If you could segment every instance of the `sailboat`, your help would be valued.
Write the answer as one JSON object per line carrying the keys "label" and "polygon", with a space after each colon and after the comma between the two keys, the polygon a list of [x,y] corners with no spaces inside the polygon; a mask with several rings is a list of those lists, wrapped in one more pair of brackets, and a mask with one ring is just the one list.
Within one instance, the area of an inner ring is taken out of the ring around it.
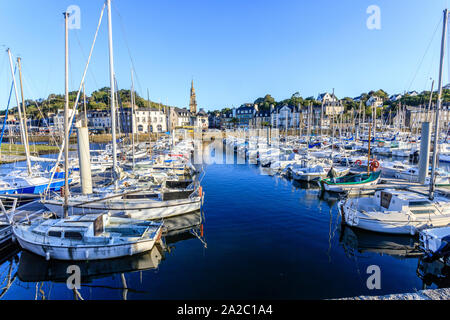
{"label": "sailboat", "polygon": [[[22,102],[20,102],[13,66],[11,50],[7,49],[15,94],[17,104],[17,108],[19,115],[19,124],[21,136],[21,141],[24,147],[26,158],[26,162],[27,166],[26,171],[22,170],[15,170],[11,172],[6,176],[0,178],[0,195],[10,195],[19,198],[36,197],[44,193],[45,190],[55,191],[59,191],[64,184],[64,178],[59,174],[52,180],[44,173],[31,165],[31,158],[29,148],[26,124],[23,113],[26,110],[20,110],[25,107],[25,99],[23,93],[21,70],[21,61],[18,57],[18,61]],[[60,170],[57,167],[52,170]]]}
{"label": "sailboat", "polygon": [[[151,250],[156,242],[160,239],[162,232],[162,223],[144,221],[126,218],[112,217],[107,213],[102,213],[68,216],[68,195],[69,191],[68,178],[66,173],[64,188],[64,214],[60,219],[53,213],[43,215],[31,221],[23,222],[14,222],[12,216],[8,217],[12,226],[14,237],[19,243],[22,248],[49,259],[64,260],[95,260],[115,258],[137,254]],[[64,12],[65,22],[65,95],[64,120],[64,167],[67,174],[69,164],[68,157],[69,126],[68,115],[69,100],[68,89],[68,18],[69,14]],[[111,13],[110,0],[107,0],[108,12],[109,17]],[[81,89],[88,64],[87,64],[78,94]]]}
{"label": "sailboat", "polygon": [[377,191],[373,197],[365,198],[352,198],[340,201],[339,208],[344,221],[348,225],[372,231],[385,233],[408,234],[414,235],[422,230],[450,225],[450,203],[447,198],[435,195],[437,148],[439,140],[439,113],[441,104],[442,90],[442,79],[448,16],[448,9],[444,9],[444,16],[439,72],[438,95],[437,99],[433,155],[432,167],[428,197],[421,194],[410,191],[388,189]]}

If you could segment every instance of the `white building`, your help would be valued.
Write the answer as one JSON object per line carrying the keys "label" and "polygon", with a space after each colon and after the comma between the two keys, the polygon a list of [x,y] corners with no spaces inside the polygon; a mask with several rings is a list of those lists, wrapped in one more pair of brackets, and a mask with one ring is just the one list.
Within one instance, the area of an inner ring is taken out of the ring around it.
{"label": "white building", "polygon": [[104,130],[108,133],[112,128],[110,112],[109,108],[104,110],[91,110],[87,111],[88,124],[89,128],[97,130]]}
{"label": "white building", "polygon": [[209,125],[209,122],[208,115],[203,109],[199,109],[201,110],[194,116],[193,117],[193,125],[198,128],[203,129],[208,129]]}
{"label": "white building", "polygon": [[[55,131],[62,133],[64,132],[64,111],[63,109],[61,110],[57,110],[57,112],[53,117],[53,127]],[[71,109],[67,110],[69,111],[68,114],[69,120],[73,113],[73,110]],[[78,110],[75,110],[75,115],[78,115]]]}
{"label": "white building", "polygon": [[366,106],[374,107],[378,107],[383,105],[383,100],[382,98],[378,96],[372,95],[366,102]]}
{"label": "white building", "polygon": [[142,133],[157,132],[159,133],[167,131],[167,123],[166,116],[163,110],[155,108],[140,108],[135,111],[135,127],[137,133]]}
{"label": "white building", "polygon": [[300,107],[284,105],[276,108],[272,110],[271,115],[271,123],[272,127],[277,128],[298,128],[300,121]]}
{"label": "white building", "polygon": [[319,94],[316,100],[320,102],[326,103],[333,102],[337,102],[338,100],[334,93],[331,94],[327,92],[325,93]]}

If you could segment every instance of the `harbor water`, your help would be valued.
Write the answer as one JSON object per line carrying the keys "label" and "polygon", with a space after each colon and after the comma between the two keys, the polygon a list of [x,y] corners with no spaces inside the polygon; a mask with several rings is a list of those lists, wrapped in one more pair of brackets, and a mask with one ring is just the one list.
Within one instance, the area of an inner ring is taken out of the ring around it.
{"label": "harbor water", "polygon": [[[82,283],[77,295],[66,286],[67,268],[72,263],[49,261],[14,247],[2,251],[0,271],[2,286],[1,299],[148,299],[325,299],[364,295],[378,295],[409,292],[422,289],[449,286],[448,270],[436,263],[431,265],[421,261],[417,238],[364,232],[343,226],[337,208],[338,197],[331,194],[321,194],[316,184],[303,185],[271,174],[255,164],[238,164],[236,160],[234,164],[205,164],[202,185],[205,195],[203,211],[193,218],[201,219],[201,228],[166,237],[164,249],[155,247],[149,254],[107,261],[79,263],[82,276]],[[368,266],[379,266],[381,273],[381,289],[368,289],[367,281],[371,274],[367,272]],[[11,169],[9,165],[3,167],[3,171]]]}

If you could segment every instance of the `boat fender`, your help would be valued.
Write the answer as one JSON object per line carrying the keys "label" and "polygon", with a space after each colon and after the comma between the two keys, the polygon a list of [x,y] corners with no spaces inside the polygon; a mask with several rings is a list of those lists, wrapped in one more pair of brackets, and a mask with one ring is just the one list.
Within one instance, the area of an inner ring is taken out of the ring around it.
{"label": "boat fender", "polygon": [[411,226],[410,229],[410,233],[412,236],[415,235],[416,232],[415,227]]}
{"label": "boat fender", "polygon": [[85,253],[85,258],[88,259],[89,257],[89,250],[86,250]]}
{"label": "boat fender", "polygon": [[357,165],[361,166],[362,165],[362,161],[360,160],[358,160],[354,163]]}
{"label": "boat fender", "polygon": [[47,261],[49,261],[51,257],[50,256],[50,252],[48,251],[45,252],[45,257]]}

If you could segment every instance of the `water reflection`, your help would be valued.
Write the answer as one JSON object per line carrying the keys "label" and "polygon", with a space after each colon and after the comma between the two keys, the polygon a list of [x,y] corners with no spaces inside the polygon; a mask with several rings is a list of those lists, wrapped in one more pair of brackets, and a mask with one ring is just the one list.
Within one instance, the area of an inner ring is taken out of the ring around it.
{"label": "water reflection", "polygon": [[403,258],[417,257],[423,254],[419,249],[419,244],[418,239],[409,236],[395,235],[387,235],[375,233],[353,228],[345,225],[341,225],[340,242],[347,254],[351,256],[356,256],[359,254],[368,252],[380,254],[380,255],[387,254],[394,257]]}
{"label": "water reflection", "polygon": [[6,294],[17,278],[17,274],[16,272],[19,261],[18,253],[20,252],[20,248],[16,245],[10,242],[3,245],[0,251],[0,275],[1,273],[0,282],[0,300]]}
{"label": "water reflection", "polygon": [[442,261],[438,261],[428,262],[421,258],[418,263],[417,272],[418,277],[423,280],[423,285],[422,289],[426,289],[434,285],[440,288],[446,288],[450,287],[450,266],[446,265]]}

